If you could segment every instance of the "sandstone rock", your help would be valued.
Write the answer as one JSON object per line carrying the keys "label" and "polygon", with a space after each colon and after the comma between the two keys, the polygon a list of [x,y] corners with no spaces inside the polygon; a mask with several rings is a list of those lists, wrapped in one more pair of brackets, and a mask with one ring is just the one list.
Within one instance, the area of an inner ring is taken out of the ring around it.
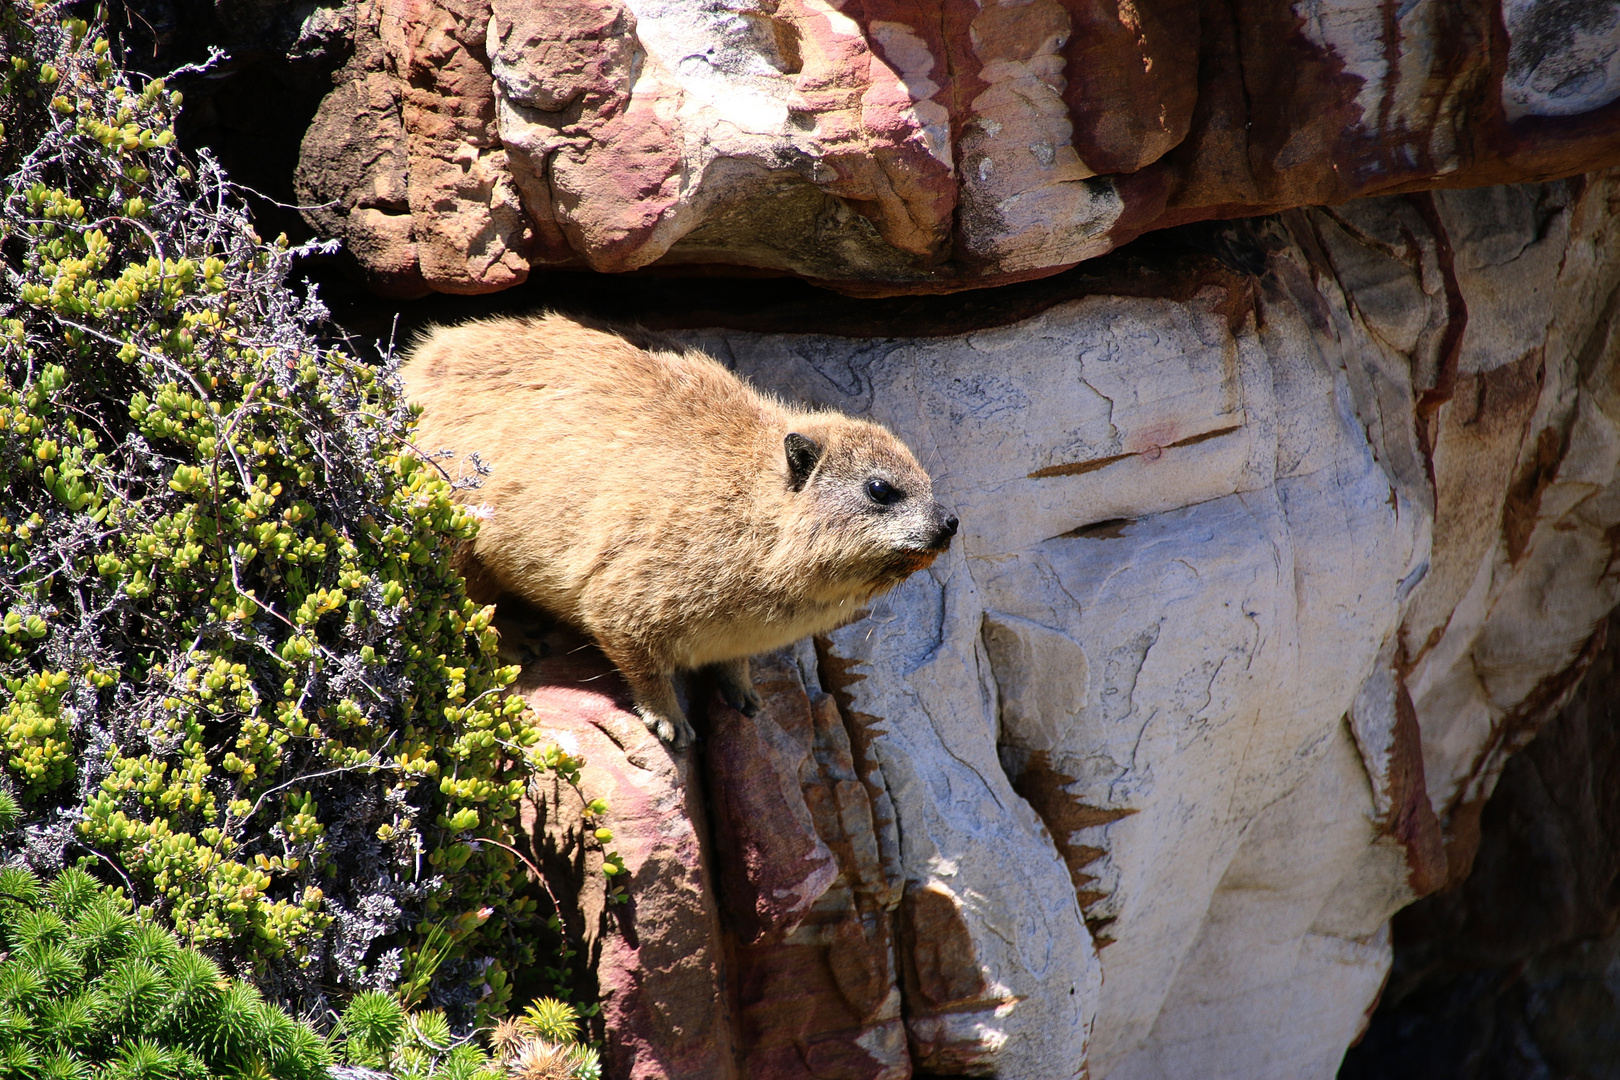
{"label": "sandstone rock", "polygon": [[430,0],[366,0],[356,5],[354,58],[336,75],[337,86],[323,102],[303,142],[296,180],[300,202],[318,208],[305,213],[315,229],[341,237],[379,291],[404,298],[428,292],[479,293],[508,288],[527,277],[532,233],[495,130],[493,96],[484,39],[490,7],[475,0],[438,4]]}
{"label": "sandstone rock", "polygon": [[[905,1080],[911,1072],[895,956],[895,915],[903,893],[892,807],[880,773],[856,755],[838,705],[819,685],[813,650],[760,658],[755,678],[766,708],[750,719],[710,697],[703,757],[671,755],[627,708],[626,691],[601,654],[567,630],[552,629],[539,639],[547,657],[526,667],[520,686],[545,737],[585,761],[578,790],[554,784],[524,820],[534,852],[563,908],[579,914],[568,930],[588,946],[604,1011],[610,1076],[635,1078],[748,1076],[754,1080],[819,1077],[831,1080]],[[581,807],[595,797],[609,802],[614,841],[630,872],[628,905],[607,905],[600,856],[583,845]],[[965,960],[947,949],[946,962],[960,968]]]}
{"label": "sandstone rock", "polygon": [[[524,821],[534,853],[569,917],[570,939],[584,943],[597,979],[612,1075],[627,1080],[657,1080],[678,1076],[734,1078],[731,1018],[724,989],[720,923],[708,861],[702,857],[703,796],[692,757],[673,757],[629,708],[629,692],[605,658],[570,631],[557,629],[542,639],[546,658],[528,666],[518,686],[547,738],[584,762],[577,791],[558,781],[530,806]],[[600,797],[612,808],[613,844],[629,871],[631,901],[621,906],[607,903],[601,851],[586,850],[582,811],[587,802]]]}
{"label": "sandstone rock", "polygon": [[755,663],[756,685],[766,703],[761,715],[749,719],[711,698],[704,761],[716,821],[714,850],[736,969],[742,1075],[763,1080],[814,1077],[836,1080],[905,1080],[912,1075],[895,956],[895,914],[902,888],[893,814],[880,772],[857,759],[839,706],[820,687],[813,650],[801,649],[797,657],[779,653]]}
{"label": "sandstone rock", "polygon": [[[861,293],[938,292],[1051,274],[1164,225],[1344,201],[1369,194],[1511,182],[1568,175],[1620,161],[1620,17],[1606,0],[1409,5],[1396,14],[1370,0],[1140,5],[1093,0],[965,0],[692,4],[647,0],[356,0],[355,55],[309,130],[299,168],[301,202],[338,205],[307,214],[316,229],[351,240],[351,253],[383,289],[488,293],[520,282],[532,267],[569,265],[609,271],[708,264],[792,273]],[[356,209],[402,213],[381,191],[403,183],[412,232]]]}
{"label": "sandstone rock", "polygon": [[[851,348],[824,341],[712,340],[762,382],[882,417],[921,449],[964,521],[961,549],[875,606],[869,621],[832,635],[829,652],[866,677],[851,686],[852,712],[882,719],[875,747],[897,805],[907,876],[964,898],[965,931],[998,982],[1020,997],[978,1020],[1001,1038],[978,1053],[1003,1076],[1048,1077],[1055,1061],[1077,1069],[1087,1060],[1066,1040],[1082,1020],[1041,1013],[1097,992],[1095,1076],[1147,1039],[1252,819],[1311,775],[1398,616],[1396,586],[1418,562],[1418,513],[1397,496],[1334,389],[1332,371],[1296,354],[1273,366],[1247,313],[1235,331],[1215,292],[1185,304],[1095,297],[1059,306],[1025,324],[958,337]],[[1054,906],[1059,891],[1077,898],[1071,870],[1080,871],[1084,915],[1105,939],[1101,993],[1078,960],[1088,952],[1077,918]],[[1040,856],[1047,830],[1004,785],[1029,789],[1067,861]],[[1345,862],[1374,840],[1372,825],[1352,815]],[[1059,658],[1036,668],[1005,666],[1021,650]],[[1383,974],[1374,957],[1369,994]]]}
{"label": "sandstone rock", "polygon": [[[1082,275],[1032,292],[1000,320],[946,306],[908,309],[903,336],[687,328],[679,333],[774,392],[884,420],[915,448],[964,524],[949,554],[873,605],[863,620],[759,665],[769,709],[749,720],[694,691],[704,737],[693,757],[674,763],[621,712],[585,726],[619,733],[592,743],[586,757],[638,797],[612,796],[620,836],[641,836],[634,911],[695,957],[676,997],[634,997],[651,961],[601,923],[602,982],[625,987],[614,1016],[637,1041],[613,1067],[642,1069],[702,1025],[741,1077],[1080,1076],[1129,1080],[1332,1077],[1391,973],[1390,915],[1468,872],[1479,846],[1479,812],[1512,755],[1561,705],[1600,650],[1599,626],[1620,598],[1612,539],[1620,530],[1620,397],[1616,396],[1620,173],[1542,185],[1391,197],[1278,216],[1231,232],[1207,254],[1101,281]],[[576,692],[552,687],[546,723],[578,726]]]}

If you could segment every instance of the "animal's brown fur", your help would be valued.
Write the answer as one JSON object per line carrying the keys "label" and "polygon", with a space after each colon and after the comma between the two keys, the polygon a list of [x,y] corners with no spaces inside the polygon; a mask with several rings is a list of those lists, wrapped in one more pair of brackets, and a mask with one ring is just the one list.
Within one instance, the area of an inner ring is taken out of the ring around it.
{"label": "animal's brown fur", "polygon": [[[425,453],[478,454],[491,470],[481,485],[458,496],[491,508],[470,551],[469,577],[483,580],[485,592],[509,591],[588,632],[627,678],[648,727],[679,747],[693,735],[668,679],[672,672],[713,665],[727,699],[748,712],[758,708],[746,658],[847,622],[867,601],[930,563],[948,544],[957,524],[933,498],[931,481],[901,441],[879,425],[834,412],[796,410],[754,390],[702,352],[639,348],[621,336],[553,314],[529,319],[496,319],[432,330],[412,349],[402,372],[409,396],[423,408],[416,444]],[[872,495],[874,480],[901,495],[885,505]]]}

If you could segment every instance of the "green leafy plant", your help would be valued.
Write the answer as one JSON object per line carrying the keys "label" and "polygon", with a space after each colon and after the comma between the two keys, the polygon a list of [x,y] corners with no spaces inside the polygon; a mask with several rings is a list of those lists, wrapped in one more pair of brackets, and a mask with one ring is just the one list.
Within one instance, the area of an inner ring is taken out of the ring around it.
{"label": "green leafy plant", "polygon": [[583,823],[589,831],[587,841],[604,852],[602,872],[608,879],[607,898],[610,904],[628,903],[628,871],[619,852],[606,849],[615,834],[604,823],[609,811],[608,802],[599,798],[587,800],[579,786],[580,770],[586,762],[583,757],[569,753],[556,744],[548,744],[543,747],[530,746],[526,751],[536,778],[549,775],[573,788],[583,803]]}
{"label": "green leafy plant", "polygon": [[[178,96],[158,81],[131,86],[90,24],[11,0],[0,0],[0,251],[0,597],[0,766],[18,793],[0,812],[28,825],[30,856],[48,861],[86,857],[128,881],[137,901],[181,935],[282,998],[320,1005],[329,987],[384,989],[405,978],[412,1004],[431,1001],[463,1021],[504,1011],[510,971],[533,960],[536,907],[509,842],[536,739],[497,659],[489,611],[469,602],[450,555],[477,528],[438,469],[408,452],[410,417],[386,361],[373,366],[317,337],[324,310],[284,285],[294,253],[256,237],[241,200],[206,154],[187,160],[172,145]],[[57,979],[57,954],[45,951],[30,970]],[[131,1043],[130,1075],[157,1068]],[[146,993],[148,970],[130,967],[131,994]],[[246,1021],[228,1021],[222,1040],[247,1038]],[[240,1019],[249,1006],[233,998],[221,1006]]]}
{"label": "green leafy plant", "polygon": [[213,1077],[273,1077],[282,1080],[314,1080],[325,1076],[330,1057],[326,1042],[307,1024],[295,1019],[243,983],[228,980],[214,961],[179,943],[171,932],[143,919],[121,890],[106,888],[77,867],[66,869],[46,887],[29,871],[12,866],[0,871],[0,941],[6,957],[0,961],[0,1076],[116,1080],[155,1077],[197,1080]]}
{"label": "green leafy plant", "polygon": [[[582,803],[582,846],[600,851],[603,859],[601,872],[606,879],[605,898],[609,906],[628,903],[630,874],[620,853],[607,847],[615,835],[604,823],[609,812],[609,805],[601,798],[588,799],[580,786],[580,771],[585,764],[585,758],[565,751],[555,743],[538,747],[531,746],[526,751],[537,781],[548,778],[571,787]],[[563,907],[540,869],[529,863],[529,869],[548,897],[552,909],[545,926],[555,936],[551,955],[543,961],[541,969],[558,998],[568,1002],[573,996],[573,970],[579,950],[568,935],[563,919]],[[583,1015],[593,1017],[601,1014],[600,1002],[593,1002],[583,1007]]]}

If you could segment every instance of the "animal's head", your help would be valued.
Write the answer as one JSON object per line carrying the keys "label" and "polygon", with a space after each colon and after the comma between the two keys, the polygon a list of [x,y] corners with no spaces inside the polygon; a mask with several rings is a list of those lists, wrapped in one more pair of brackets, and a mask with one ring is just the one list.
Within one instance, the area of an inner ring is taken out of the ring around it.
{"label": "animal's head", "polygon": [[871,594],[883,591],[930,564],[947,549],[958,528],[958,519],[935,498],[931,479],[901,440],[880,425],[835,414],[826,414],[803,423],[783,439],[784,466],[789,488],[804,502],[806,515],[814,524],[815,535],[811,541],[814,562],[845,583],[867,585]]}

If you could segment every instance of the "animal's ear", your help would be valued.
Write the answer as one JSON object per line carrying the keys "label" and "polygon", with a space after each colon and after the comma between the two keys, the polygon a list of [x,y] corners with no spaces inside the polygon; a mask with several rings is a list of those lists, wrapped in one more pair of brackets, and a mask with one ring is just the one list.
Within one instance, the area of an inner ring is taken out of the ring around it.
{"label": "animal's ear", "polygon": [[784,442],[792,489],[796,491],[802,489],[813,471],[822,453],[822,448],[813,440],[795,431],[786,435]]}

